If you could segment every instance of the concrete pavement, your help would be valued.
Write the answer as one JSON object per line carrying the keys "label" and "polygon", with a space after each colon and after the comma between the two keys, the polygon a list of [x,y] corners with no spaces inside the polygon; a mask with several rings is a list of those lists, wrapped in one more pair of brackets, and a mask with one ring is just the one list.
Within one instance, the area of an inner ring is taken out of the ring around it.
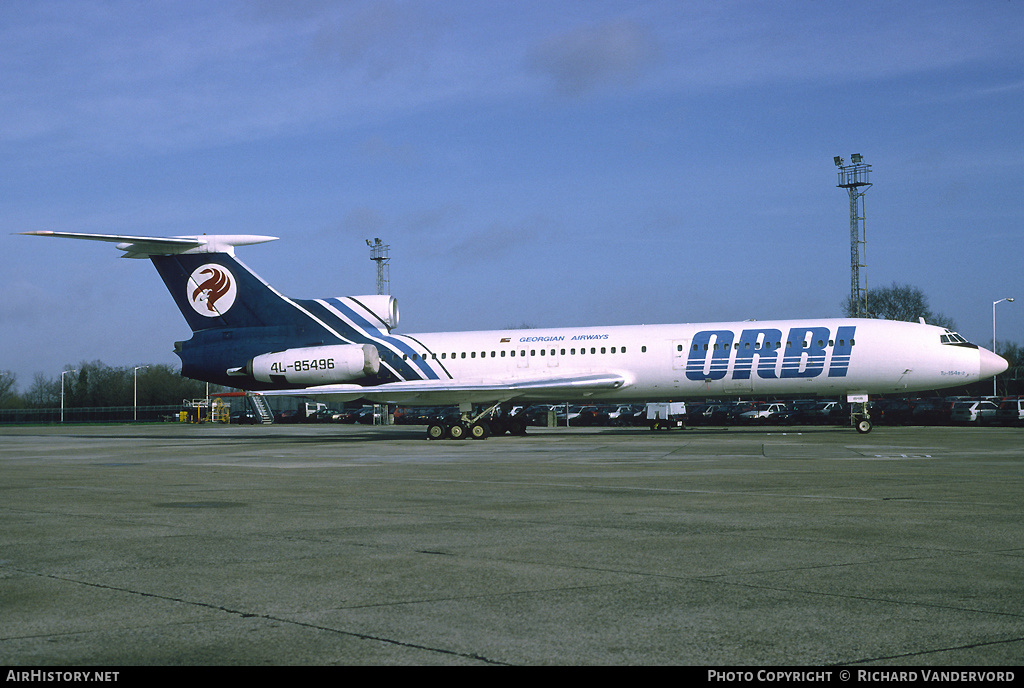
{"label": "concrete pavement", "polygon": [[542,429],[524,438],[428,442],[420,427],[306,426],[167,426],[0,427],[0,665],[403,664],[1018,665],[1024,653],[1024,474],[1024,430],[1008,428],[877,428],[867,436],[845,429],[704,429],[656,433],[646,430]]}

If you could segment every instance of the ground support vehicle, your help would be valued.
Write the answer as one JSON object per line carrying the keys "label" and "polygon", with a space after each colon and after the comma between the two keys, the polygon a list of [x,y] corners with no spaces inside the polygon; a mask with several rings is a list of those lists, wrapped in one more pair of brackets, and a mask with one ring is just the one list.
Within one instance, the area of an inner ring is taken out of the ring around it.
{"label": "ground support vehicle", "polygon": [[679,428],[685,428],[686,407],[684,402],[665,402],[663,403],[648,403],[646,407],[648,424],[651,430]]}

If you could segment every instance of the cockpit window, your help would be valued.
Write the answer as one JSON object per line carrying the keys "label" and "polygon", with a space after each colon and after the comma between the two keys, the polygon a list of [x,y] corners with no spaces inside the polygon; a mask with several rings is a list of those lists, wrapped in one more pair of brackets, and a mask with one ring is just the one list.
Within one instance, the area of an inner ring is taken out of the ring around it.
{"label": "cockpit window", "polygon": [[946,330],[946,332],[939,337],[942,344],[977,349],[977,345],[973,344],[957,333]]}

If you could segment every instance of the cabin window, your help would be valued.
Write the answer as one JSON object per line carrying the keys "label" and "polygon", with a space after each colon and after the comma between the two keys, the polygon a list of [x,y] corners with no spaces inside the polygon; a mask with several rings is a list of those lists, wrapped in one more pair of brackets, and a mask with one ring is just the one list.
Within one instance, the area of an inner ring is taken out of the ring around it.
{"label": "cabin window", "polygon": [[616,353],[616,347],[611,347],[611,353],[614,354]]}
{"label": "cabin window", "polygon": [[624,354],[626,353],[626,347],[621,347],[620,352]]}
{"label": "cabin window", "polygon": [[606,347],[601,347],[601,354],[605,354],[606,352]]}
{"label": "cabin window", "polygon": [[505,357],[506,355],[506,351],[504,350],[502,350],[500,355],[502,356],[500,357]]}
{"label": "cabin window", "polygon": [[642,345],[641,351],[642,353],[646,353],[647,351],[647,347],[645,344],[643,347]]}

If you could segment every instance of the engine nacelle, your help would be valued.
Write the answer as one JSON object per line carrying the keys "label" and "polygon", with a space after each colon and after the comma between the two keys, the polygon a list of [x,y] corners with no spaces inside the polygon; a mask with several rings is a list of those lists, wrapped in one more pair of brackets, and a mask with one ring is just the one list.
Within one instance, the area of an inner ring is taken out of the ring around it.
{"label": "engine nacelle", "polygon": [[396,299],[389,295],[367,295],[365,296],[356,296],[338,297],[337,301],[341,302],[376,326],[383,324],[389,331],[394,329],[398,326],[399,312]]}
{"label": "engine nacelle", "polygon": [[285,382],[293,384],[314,385],[338,383],[375,375],[379,372],[380,361],[377,349],[369,344],[352,344],[296,348],[256,356],[246,364],[246,372],[257,380],[265,382]]}

